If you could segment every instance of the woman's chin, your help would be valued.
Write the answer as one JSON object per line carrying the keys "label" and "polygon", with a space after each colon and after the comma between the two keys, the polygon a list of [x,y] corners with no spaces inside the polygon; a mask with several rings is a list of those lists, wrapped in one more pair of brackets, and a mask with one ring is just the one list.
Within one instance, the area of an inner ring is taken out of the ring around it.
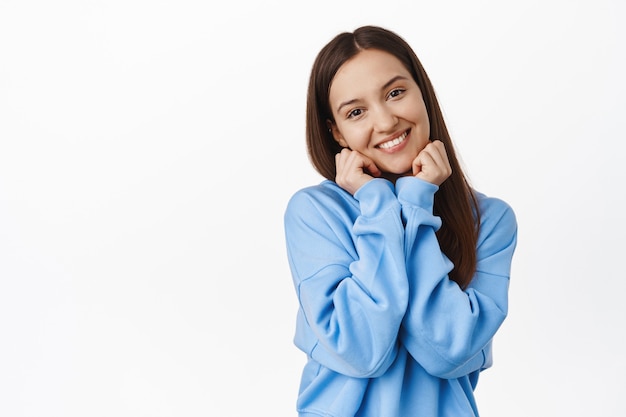
{"label": "woman's chin", "polygon": [[398,178],[412,175],[412,171],[411,169],[407,171],[403,171],[399,170],[397,172],[389,171],[383,171],[383,173],[382,177],[391,181],[395,182]]}

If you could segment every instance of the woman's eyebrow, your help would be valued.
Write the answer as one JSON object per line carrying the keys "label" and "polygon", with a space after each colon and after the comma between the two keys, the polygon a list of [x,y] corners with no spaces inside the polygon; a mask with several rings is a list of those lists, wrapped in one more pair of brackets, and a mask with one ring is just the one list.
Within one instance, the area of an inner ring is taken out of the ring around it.
{"label": "woman's eyebrow", "polygon": [[383,90],[388,88],[394,83],[400,80],[408,80],[408,78],[404,76],[400,75],[397,75],[384,84],[381,89]]}
{"label": "woman's eyebrow", "polygon": [[342,103],[338,106],[336,111],[337,111],[338,114],[344,106],[347,106],[352,104],[358,101],[358,99],[352,99],[347,101],[346,101]]}
{"label": "woman's eyebrow", "polygon": [[[381,90],[384,90],[390,87],[391,85],[400,80],[408,80],[408,78],[404,76],[400,75],[398,75],[392,78],[381,87]],[[339,113],[341,109],[345,106],[351,105],[352,104],[358,101],[358,99],[352,99],[341,103],[337,108],[337,113]]]}

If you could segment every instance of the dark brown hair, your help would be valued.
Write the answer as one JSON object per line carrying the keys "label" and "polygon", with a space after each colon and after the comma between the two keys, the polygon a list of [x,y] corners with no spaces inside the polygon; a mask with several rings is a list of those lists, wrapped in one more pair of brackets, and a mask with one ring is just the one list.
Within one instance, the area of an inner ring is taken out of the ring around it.
{"label": "dark brown hair", "polygon": [[434,214],[442,218],[442,227],[438,230],[437,235],[442,251],[455,265],[449,276],[463,289],[469,284],[476,269],[476,247],[480,216],[475,195],[462,171],[432,85],[426,73],[412,48],[398,35],[386,29],[373,26],[363,26],[351,33],[347,32],[337,35],[318,54],[312,68],[308,89],[306,116],[306,142],[310,160],[317,171],[326,178],[334,181],[336,175],[335,156],[342,148],[334,139],[328,129],[327,120],[334,121],[329,102],[329,92],[332,81],[339,68],[347,61],[365,49],[375,49],[385,51],[398,58],[412,75],[421,90],[430,122],[430,138],[441,140],[445,145],[453,173],[440,187],[435,195]]}

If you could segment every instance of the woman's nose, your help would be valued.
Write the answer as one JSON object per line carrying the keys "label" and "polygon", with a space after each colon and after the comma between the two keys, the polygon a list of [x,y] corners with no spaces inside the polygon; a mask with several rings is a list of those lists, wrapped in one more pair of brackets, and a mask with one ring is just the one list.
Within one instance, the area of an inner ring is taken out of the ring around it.
{"label": "woman's nose", "polygon": [[394,114],[392,111],[385,106],[381,106],[374,110],[374,130],[378,132],[388,132],[394,130],[394,129],[398,122],[398,118]]}

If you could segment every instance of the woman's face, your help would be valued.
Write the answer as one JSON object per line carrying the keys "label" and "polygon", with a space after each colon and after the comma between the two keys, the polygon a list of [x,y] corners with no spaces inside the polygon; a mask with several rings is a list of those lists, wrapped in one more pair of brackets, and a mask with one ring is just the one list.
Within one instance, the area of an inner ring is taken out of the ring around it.
{"label": "woman's face", "polygon": [[409,72],[397,58],[386,52],[374,49],[368,49],[359,53],[341,66],[332,81],[329,94],[329,102],[335,122],[328,122],[335,139],[341,146],[358,152],[372,159],[379,169],[385,173],[400,175],[411,173],[412,163],[418,153],[429,143],[430,127],[427,112],[420,89]]}

